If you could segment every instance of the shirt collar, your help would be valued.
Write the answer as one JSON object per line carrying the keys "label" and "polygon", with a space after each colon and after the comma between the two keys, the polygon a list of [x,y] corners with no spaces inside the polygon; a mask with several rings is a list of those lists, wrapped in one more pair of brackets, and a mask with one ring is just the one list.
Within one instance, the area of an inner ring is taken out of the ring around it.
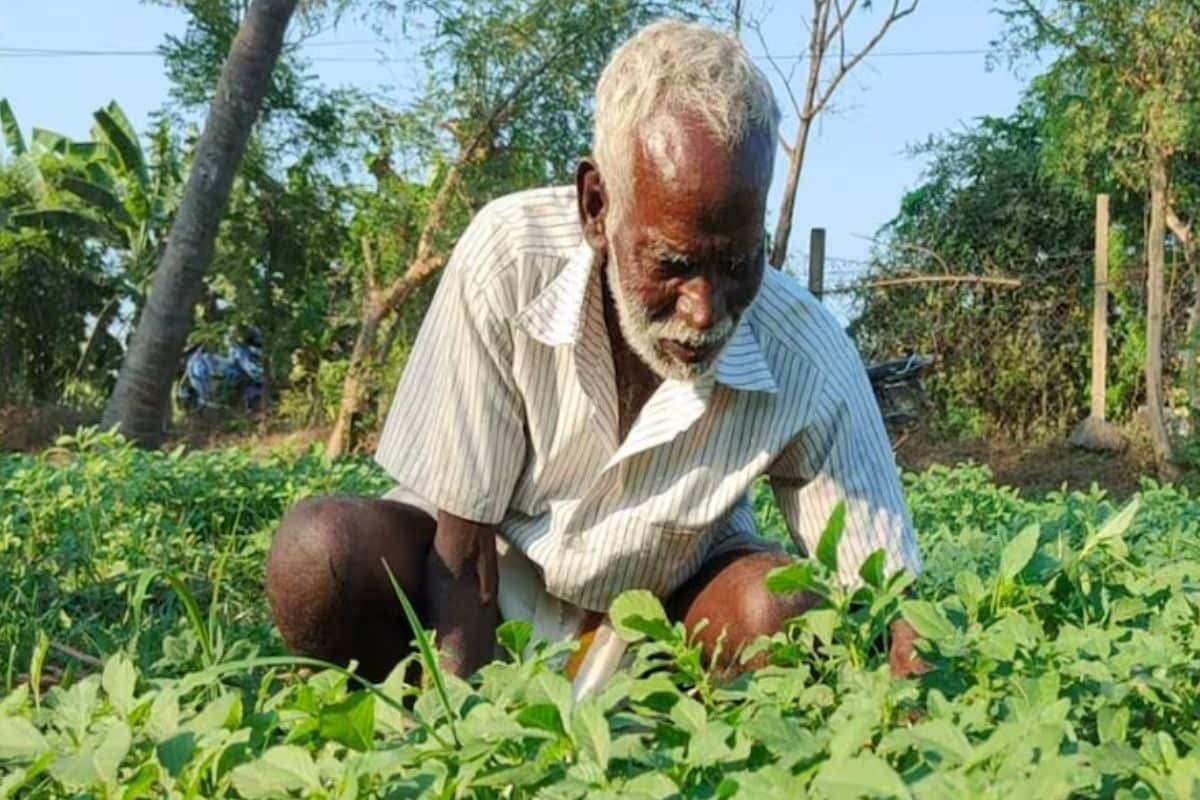
{"label": "shirt collar", "polygon": [[[590,281],[594,274],[594,253],[585,240],[580,243],[563,268],[515,317],[516,324],[533,338],[550,347],[573,345],[580,339],[584,318],[585,302]],[[736,390],[776,393],[777,385],[751,323],[753,305],[743,316],[729,343],[717,362],[713,375],[717,382]]]}

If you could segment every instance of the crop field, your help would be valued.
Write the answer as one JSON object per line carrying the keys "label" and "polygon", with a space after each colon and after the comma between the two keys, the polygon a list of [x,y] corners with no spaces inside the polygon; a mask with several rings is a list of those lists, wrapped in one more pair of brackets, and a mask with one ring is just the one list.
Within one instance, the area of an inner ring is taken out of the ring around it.
{"label": "crop field", "polygon": [[[327,463],[312,451],[143,453],[104,435],[84,431],[40,456],[0,456],[0,797],[137,797],[747,798],[1192,798],[1200,795],[1200,504],[1183,490],[1144,483],[1137,497],[1114,501],[1098,491],[1027,498],[993,484],[980,467],[936,468],[904,479],[927,566],[909,597],[902,594],[907,575],[885,581],[867,564],[864,588],[849,597],[829,581],[839,527],[832,523],[817,558],[772,576],[779,589],[813,588],[826,603],[759,647],[770,665],[730,681],[713,673],[649,594],[627,593],[612,612],[626,638],[638,639],[634,662],[595,697],[575,704],[558,667],[565,645],[545,646],[522,658],[530,627],[507,622],[498,635],[513,657],[489,666],[467,683],[426,669],[420,685],[407,685],[399,668],[385,683],[363,687],[349,673],[287,658],[270,626],[261,590],[261,569],[273,524],[295,499],[327,492],[377,493],[388,484],[372,464],[349,460]],[[880,634],[897,614],[914,624],[930,671],[916,679],[891,681]],[[765,488],[755,497],[761,526],[773,536],[786,536]]]}

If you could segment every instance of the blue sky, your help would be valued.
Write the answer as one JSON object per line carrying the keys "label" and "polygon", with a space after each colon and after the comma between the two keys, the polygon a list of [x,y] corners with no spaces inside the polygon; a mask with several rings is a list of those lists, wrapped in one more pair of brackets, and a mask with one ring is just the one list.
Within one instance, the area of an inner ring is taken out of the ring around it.
{"label": "blue sky", "polygon": [[[982,114],[1008,114],[1017,102],[1024,81],[1004,69],[987,70],[983,53],[1000,33],[1001,23],[987,0],[922,0],[916,13],[898,24],[878,47],[879,56],[864,62],[846,81],[813,132],[800,185],[791,250],[799,257],[807,248],[809,227],[822,226],[828,230],[827,254],[834,259],[864,259],[871,248],[867,238],[894,215],[903,192],[918,180],[921,164],[905,155],[905,148],[935,133],[964,126]],[[35,48],[137,51],[153,50],[167,33],[183,32],[184,17],[179,11],[128,0],[0,0],[0,96],[9,98],[25,131],[36,125],[83,137],[90,127],[90,112],[115,97],[140,127],[169,91],[158,57],[136,55],[12,57],[11,48]],[[383,91],[402,101],[416,74],[397,27],[392,43],[382,42],[364,25],[350,18],[337,29],[321,33],[305,47],[323,81]],[[764,18],[768,52],[783,54],[800,53],[806,40],[800,17],[810,4],[796,0],[748,0],[749,11]],[[850,42],[862,37],[875,17],[863,13],[851,31]],[[764,52],[755,34],[747,32],[744,38],[752,54]],[[783,157],[772,192],[776,203],[782,187]],[[784,132],[794,132],[794,114],[786,115]],[[778,79],[764,60],[759,62],[777,84]],[[927,56],[928,51],[971,51]],[[786,95],[778,89],[782,106],[789,111]]]}

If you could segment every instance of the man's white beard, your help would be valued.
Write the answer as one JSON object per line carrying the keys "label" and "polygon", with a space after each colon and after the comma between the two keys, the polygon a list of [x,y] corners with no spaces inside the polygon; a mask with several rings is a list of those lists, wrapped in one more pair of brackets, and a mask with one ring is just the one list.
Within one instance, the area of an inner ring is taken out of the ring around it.
{"label": "man's white beard", "polygon": [[[686,381],[694,380],[712,371],[736,327],[738,319],[727,316],[706,331],[699,331],[676,317],[663,321],[653,320],[644,305],[636,298],[629,295],[622,284],[614,247],[610,238],[608,245],[606,276],[615,302],[620,330],[626,343],[659,378]],[[683,362],[660,350],[658,344],[661,339],[673,340],[693,349],[713,349],[704,360],[693,363]]]}

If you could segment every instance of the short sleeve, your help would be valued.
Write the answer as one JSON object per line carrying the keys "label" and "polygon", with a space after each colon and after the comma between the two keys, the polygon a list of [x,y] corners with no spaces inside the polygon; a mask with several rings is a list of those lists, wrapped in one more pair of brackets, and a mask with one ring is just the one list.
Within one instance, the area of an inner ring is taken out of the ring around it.
{"label": "short sleeve", "polygon": [[477,523],[496,524],[504,518],[525,458],[524,406],[512,376],[512,333],[497,284],[509,267],[501,231],[481,216],[476,217],[454,249],[416,339],[394,397],[374,458],[400,484],[442,510]]}
{"label": "short sleeve", "polygon": [[839,580],[846,586],[858,585],[860,565],[877,549],[885,552],[885,570],[889,575],[902,569],[918,574],[922,567],[894,458],[878,408],[857,352],[845,358],[844,373],[826,382],[816,414],[788,445],[768,471],[775,496],[798,547],[811,556],[838,501],[846,502],[845,526],[838,554]]}

